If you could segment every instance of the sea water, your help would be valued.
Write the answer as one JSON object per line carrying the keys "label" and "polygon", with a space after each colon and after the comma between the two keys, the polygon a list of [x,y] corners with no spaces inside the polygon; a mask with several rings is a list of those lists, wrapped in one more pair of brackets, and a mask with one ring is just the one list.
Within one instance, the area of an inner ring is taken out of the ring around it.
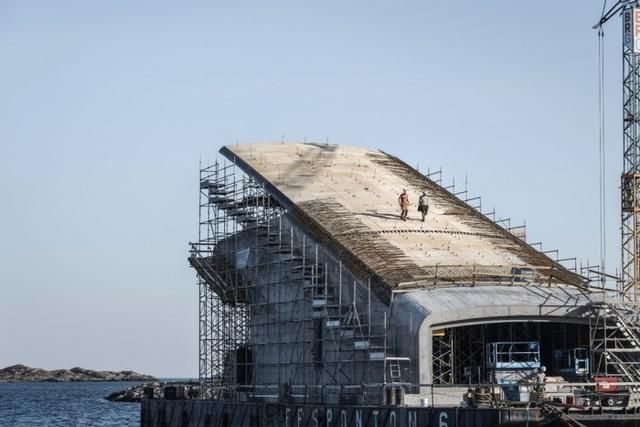
{"label": "sea water", "polygon": [[138,426],[140,421],[140,403],[108,402],[104,397],[114,392],[122,390],[136,384],[132,382],[83,382],[55,383],[36,382],[32,383],[0,383],[0,426],[53,426]]}

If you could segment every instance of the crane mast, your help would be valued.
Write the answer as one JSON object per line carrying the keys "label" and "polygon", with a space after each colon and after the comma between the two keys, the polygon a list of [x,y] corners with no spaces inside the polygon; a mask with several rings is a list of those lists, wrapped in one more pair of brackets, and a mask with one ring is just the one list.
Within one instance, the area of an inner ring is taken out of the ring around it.
{"label": "crane mast", "polygon": [[[640,17],[640,7],[628,6],[623,11],[623,150],[623,169],[621,177],[621,242],[622,252],[621,256],[622,288],[623,297],[634,302],[640,302],[640,196],[640,98],[640,60],[634,43],[635,34],[639,29],[635,26],[636,17]],[[639,21],[637,27],[640,27]]]}
{"label": "crane mast", "polygon": [[608,11],[604,12],[600,20],[593,28],[601,30],[604,23],[619,13],[622,17],[623,41],[622,51],[623,61],[622,71],[623,99],[623,167],[621,177],[621,290],[623,301],[640,303],[640,7],[637,1],[622,0],[617,2]]}

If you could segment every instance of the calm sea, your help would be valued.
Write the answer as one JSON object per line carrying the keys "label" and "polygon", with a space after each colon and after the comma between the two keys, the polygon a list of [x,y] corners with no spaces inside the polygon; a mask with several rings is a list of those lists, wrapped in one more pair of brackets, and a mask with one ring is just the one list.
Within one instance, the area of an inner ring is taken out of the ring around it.
{"label": "calm sea", "polygon": [[110,402],[104,399],[106,395],[129,387],[137,383],[123,382],[85,382],[81,383],[0,383],[0,426],[117,426],[139,426],[140,405],[136,403],[128,403]]}

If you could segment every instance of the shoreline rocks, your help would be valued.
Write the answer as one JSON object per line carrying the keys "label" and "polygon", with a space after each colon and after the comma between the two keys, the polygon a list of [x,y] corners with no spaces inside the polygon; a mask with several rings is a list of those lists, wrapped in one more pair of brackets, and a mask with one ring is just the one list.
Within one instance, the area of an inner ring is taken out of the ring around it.
{"label": "shoreline rocks", "polygon": [[0,383],[7,382],[77,382],[100,381],[106,382],[127,381],[158,381],[155,377],[149,375],[145,375],[132,371],[98,371],[76,367],[69,369],[46,370],[38,368],[33,368],[20,364],[7,367],[0,370]]}
{"label": "shoreline rocks", "polygon": [[124,390],[112,393],[104,398],[108,400],[116,402],[140,402],[145,395],[150,398],[149,394],[153,389],[153,398],[169,398],[167,390],[167,396],[165,396],[165,387],[170,390],[176,395],[171,398],[197,398],[199,391],[199,384],[196,382],[151,382],[149,383],[135,385]]}

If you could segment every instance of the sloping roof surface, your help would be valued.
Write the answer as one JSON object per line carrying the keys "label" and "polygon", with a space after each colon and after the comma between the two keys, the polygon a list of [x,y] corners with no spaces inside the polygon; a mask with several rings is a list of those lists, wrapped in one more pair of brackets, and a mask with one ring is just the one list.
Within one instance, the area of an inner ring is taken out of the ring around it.
{"label": "sloping roof surface", "polygon": [[[221,152],[249,174],[264,182],[284,206],[338,256],[351,262],[351,268],[357,273],[373,275],[390,287],[424,287],[446,282],[494,281],[515,280],[511,274],[523,271],[533,274],[529,279],[539,282],[585,284],[581,277],[569,271],[508,232],[400,160],[383,152],[356,147],[318,144],[282,143],[225,146]],[[408,221],[400,221],[398,198],[403,189],[407,190],[411,204]],[[431,206],[424,224],[417,210],[418,196],[425,191]]]}

